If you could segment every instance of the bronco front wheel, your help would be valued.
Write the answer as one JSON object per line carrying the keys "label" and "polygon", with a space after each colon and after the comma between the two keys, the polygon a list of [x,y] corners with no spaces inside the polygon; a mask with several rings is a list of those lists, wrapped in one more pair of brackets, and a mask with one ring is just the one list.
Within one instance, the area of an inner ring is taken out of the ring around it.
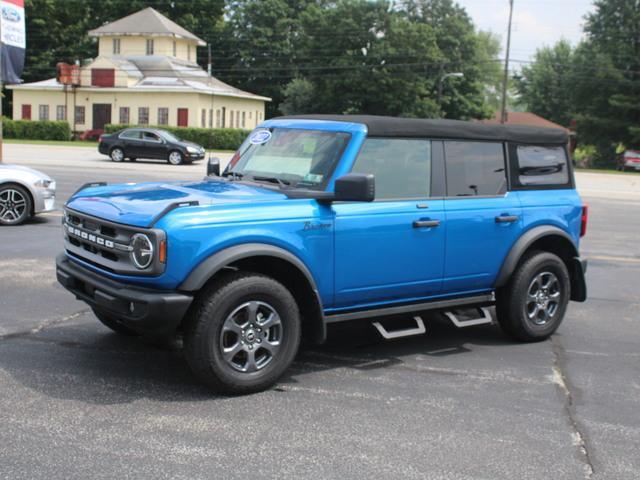
{"label": "bronco front wheel", "polygon": [[300,317],[297,305],[292,295],[283,285],[271,278],[259,274],[236,272],[226,276],[203,291],[196,306],[189,315],[185,327],[185,353],[188,364],[199,379],[221,393],[236,394],[256,392],[272,386],[293,361],[300,343]]}

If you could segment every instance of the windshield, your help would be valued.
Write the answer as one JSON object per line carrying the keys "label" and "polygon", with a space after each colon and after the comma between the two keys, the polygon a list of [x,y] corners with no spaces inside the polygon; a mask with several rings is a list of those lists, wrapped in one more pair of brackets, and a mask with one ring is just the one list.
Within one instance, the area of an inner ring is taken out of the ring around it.
{"label": "windshield", "polygon": [[180,142],[181,140],[179,137],[167,131],[159,131],[162,137],[171,142]]}
{"label": "windshield", "polygon": [[263,129],[255,130],[242,145],[235,156],[229,169],[230,174],[241,174],[243,178],[250,177],[256,180],[275,180],[292,186],[308,188],[321,188],[332,172],[334,167],[350,138],[349,133],[314,130],[276,128],[271,130]]}

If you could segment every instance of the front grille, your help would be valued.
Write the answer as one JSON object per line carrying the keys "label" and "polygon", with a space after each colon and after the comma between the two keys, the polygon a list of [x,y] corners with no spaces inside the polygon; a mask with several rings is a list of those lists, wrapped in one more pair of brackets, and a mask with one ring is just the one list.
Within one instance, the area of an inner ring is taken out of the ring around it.
{"label": "front grille", "polygon": [[164,265],[154,261],[147,269],[141,270],[135,267],[130,255],[130,246],[132,236],[137,233],[145,233],[156,246],[165,238],[163,231],[155,229],[147,229],[123,225],[66,209],[63,225],[66,250],[75,257],[92,265],[97,266],[111,272],[127,275],[157,275],[163,271]]}

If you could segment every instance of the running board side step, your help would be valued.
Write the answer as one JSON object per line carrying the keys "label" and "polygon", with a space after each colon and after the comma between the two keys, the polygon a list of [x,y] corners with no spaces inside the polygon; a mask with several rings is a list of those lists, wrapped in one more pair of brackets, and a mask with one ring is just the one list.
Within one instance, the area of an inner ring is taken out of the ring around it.
{"label": "running board side step", "polygon": [[491,324],[493,321],[489,309],[485,307],[470,310],[474,310],[482,316],[476,317],[468,315],[469,309],[461,310],[445,311],[444,314],[456,327],[461,328],[479,325]]}
{"label": "running board side step", "polygon": [[412,318],[416,321],[416,327],[412,328],[389,331],[379,322],[373,322],[372,324],[384,339],[388,340],[417,335],[424,334],[426,330],[424,323],[421,317],[416,316]]}

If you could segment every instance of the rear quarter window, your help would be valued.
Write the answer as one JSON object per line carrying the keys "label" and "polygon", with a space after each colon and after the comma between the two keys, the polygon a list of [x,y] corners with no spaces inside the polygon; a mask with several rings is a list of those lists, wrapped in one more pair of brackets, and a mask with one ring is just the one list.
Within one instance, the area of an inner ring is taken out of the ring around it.
{"label": "rear quarter window", "polygon": [[528,146],[520,145],[516,147],[518,167],[517,173],[519,186],[534,186],[565,185],[569,183],[568,161],[566,153],[564,148],[559,146],[555,147],[543,146]]}
{"label": "rear quarter window", "polygon": [[489,196],[502,195],[506,192],[507,186],[504,148],[502,143],[466,141],[445,141],[446,174],[447,182],[447,196],[453,197],[468,196]]}

